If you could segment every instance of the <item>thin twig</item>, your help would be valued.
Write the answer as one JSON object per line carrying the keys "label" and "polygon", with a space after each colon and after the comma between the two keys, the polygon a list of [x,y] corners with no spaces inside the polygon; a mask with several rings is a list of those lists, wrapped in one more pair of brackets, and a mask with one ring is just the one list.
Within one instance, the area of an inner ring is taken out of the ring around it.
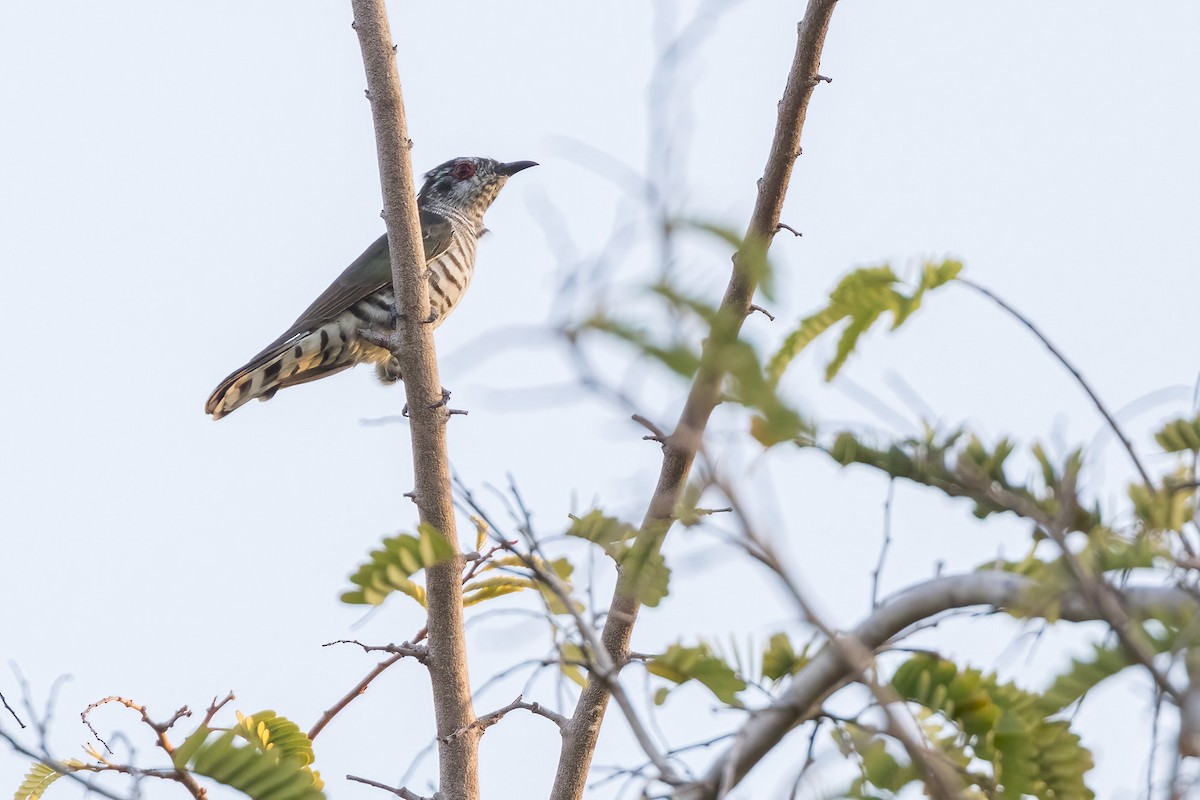
{"label": "thin twig", "polygon": [[366,691],[372,681],[391,666],[404,658],[404,654],[398,653],[379,663],[347,693],[321,715],[308,732],[308,739],[313,740],[328,725],[331,720],[355,699]]}
{"label": "thin twig", "polygon": [[[390,257],[395,310],[402,318],[400,330],[403,345],[398,355],[404,378],[405,397],[409,410],[415,500],[421,522],[441,534],[454,556],[426,568],[427,623],[431,645],[425,665],[430,674],[436,733],[443,735],[470,723],[475,717],[472,705],[462,601],[462,561],[458,544],[445,428],[451,414],[437,403],[443,397],[432,327],[418,322],[430,317],[430,283],[423,277],[426,268],[404,103],[388,16],[383,0],[351,0],[370,98]],[[439,791],[445,800],[478,800],[479,789],[477,740],[467,737],[439,746]],[[381,671],[391,664],[384,661],[377,669]]]}
{"label": "thin twig", "polygon": [[405,800],[431,800],[431,799],[414,793],[404,787],[395,788],[382,783],[352,775],[347,774],[346,779],[352,781],[357,782],[381,789]]}
{"label": "thin twig", "polygon": [[[150,717],[146,707],[130,699],[118,696],[109,696],[88,705],[80,715],[81,719],[91,732],[110,753],[112,752],[108,745],[98,734],[88,719],[90,712],[109,703],[116,703],[138,712],[143,722],[155,732],[158,746],[169,756],[173,756],[175,749],[167,736],[168,730],[181,719],[192,715],[186,705],[177,710],[166,722],[156,723]],[[206,790],[200,786],[190,772],[180,767],[165,772],[159,777],[167,777],[183,785],[196,800],[204,800],[207,795]]]}
{"label": "thin twig", "polygon": [[[960,795],[962,783],[953,764],[943,752],[926,744],[911,731],[919,728],[894,688],[879,681],[874,659],[874,651],[855,636],[834,630],[817,612],[779,557],[775,554],[771,542],[757,533],[751,524],[733,488],[718,479],[713,480],[734,506],[745,537],[746,552],[775,573],[793,599],[803,619],[818,629],[827,639],[829,648],[840,658],[851,675],[869,690],[887,719],[887,734],[902,744],[915,764],[921,765],[928,794],[942,800],[952,800]],[[737,754],[736,745],[715,797],[719,799],[736,783],[736,768]]]}
{"label": "thin twig", "polygon": [[756,304],[752,304],[748,307],[751,313],[756,312],[760,313],[767,317],[770,321],[774,322],[777,318],[761,306]]}
{"label": "thin twig", "polygon": [[[725,342],[738,337],[757,286],[752,264],[765,253],[776,232],[797,154],[808,105],[815,86],[812,77],[818,74],[822,50],[836,0],[810,0],[797,32],[797,45],[778,112],[777,125],[742,248],[735,256],[733,270],[709,337],[703,349],[699,367],[673,433],[665,440],[659,478],[645,515],[637,542],[656,553],[668,531],[710,418],[720,398],[726,369],[721,360]],[[593,672],[582,692],[561,750],[551,800],[579,800],[582,796],[613,683]],[[627,572],[618,580],[600,638],[610,662],[621,663],[627,650],[640,604]]]}
{"label": "thin twig", "polygon": [[1083,377],[1077,368],[1049,340],[1032,321],[988,289],[968,279],[959,276],[956,280],[960,283],[987,297],[1015,318],[1033,334],[1073,377],[1091,400],[1093,404],[1122,444],[1145,484],[1152,492],[1156,487],[1136,452],[1131,441],[1088,382]]}
{"label": "thin twig", "polygon": [[878,608],[878,594],[881,575],[892,540],[891,532],[892,506],[894,495],[895,480],[893,477],[889,482],[883,509],[883,536],[879,554],[875,568],[872,573],[871,604],[872,608]]}
{"label": "thin twig", "polygon": [[26,725],[15,711],[9,704],[3,693],[0,693],[0,702],[2,702],[4,707],[19,725],[21,729],[25,729]]}
{"label": "thin twig", "polygon": [[532,703],[525,702],[521,694],[514,701],[506,706],[476,719],[473,723],[449,734],[441,739],[453,739],[465,735],[470,732],[477,731],[481,734],[488,728],[497,723],[510,712],[518,709],[525,710],[554,722],[561,730],[567,721],[566,717],[542,706],[536,702]]}
{"label": "thin twig", "polygon": [[375,646],[365,644],[358,640],[337,640],[321,645],[327,647],[340,644],[351,644],[359,646],[365,652],[386,652],[390,654],[413,658],[418,661],[424,663],[428,655],[428,648],[420,645],[414,645],[410,643],[379,645]]}
{"label": "thin twig", "polygon": [[667,435],[663,430],[639,413],[634,413],[631,417],[632,420],[638,423],[651,432],[651,435],[643,437],[643,439],[655,441],[661,443],[665,442]]}

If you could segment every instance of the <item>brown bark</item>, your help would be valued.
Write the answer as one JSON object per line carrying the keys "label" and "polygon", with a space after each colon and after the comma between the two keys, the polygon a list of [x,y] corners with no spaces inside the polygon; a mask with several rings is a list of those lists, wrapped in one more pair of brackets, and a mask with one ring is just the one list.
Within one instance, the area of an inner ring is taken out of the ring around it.
{"label": "brown bark", "polygon": [[[749,267],[756,255],[765,251],[779,228],[781,211],[795,160],[800,152],[800,139],[809,99],[819,80],[820,55],[836,0],[809,0],[803,21],[799,24],[797,46],[780,107],[776,130],[743,245],[735,256],[732,273],[709,342],[721,342],[737,335],[751,307],[756,283]],[[673,434],[666,438],[660,476],[643,521],[639,537],[652,537],[657,548],[672,524],[673,516],[712,411],[719,401],[724,369],[715,354],[716,347],[705,345],[699,369]],[[572,719],[564,729],[563,743],[551,800],[577,800],[581,799],[610,693],[606,682],[592,675],[582,693]],[[615,665],[624,663],[640,605],[629,580],[624,575],[618,580],[602,634],[603,643]]]}
{"label": "brown bark", "polygon": [[[401,316],[399,354],[410,418],[415,499],[421,522],[441,532],[455,550],[455,558],[426,570],[429,642],[427,664],[431,679],[437,736],[446,737],[475,721],[471,699],[462,611],[461,562],[456,536],[445,428],[449,414],[441,401],[441,388],[431,326],[420,323],[429,317],[428,283],[423,278],[425,266],[403,100],[384,0],[352,0],[355,26],[362,51],[373,116],[397,308]],[[478,800],[478,735],[439,739],[439,797],[448,800]]]}

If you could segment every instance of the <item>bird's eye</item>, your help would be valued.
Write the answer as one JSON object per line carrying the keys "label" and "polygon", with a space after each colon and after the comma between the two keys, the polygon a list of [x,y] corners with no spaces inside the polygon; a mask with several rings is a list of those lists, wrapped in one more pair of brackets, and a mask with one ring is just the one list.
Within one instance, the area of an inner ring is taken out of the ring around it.
{"label": "bird's eye", "polygon": [[460,161],[455,164],[452,170],[452,175],[455,179],[460,181],[468,179],[475,175],[476,169],[474,163],[467,161]]}

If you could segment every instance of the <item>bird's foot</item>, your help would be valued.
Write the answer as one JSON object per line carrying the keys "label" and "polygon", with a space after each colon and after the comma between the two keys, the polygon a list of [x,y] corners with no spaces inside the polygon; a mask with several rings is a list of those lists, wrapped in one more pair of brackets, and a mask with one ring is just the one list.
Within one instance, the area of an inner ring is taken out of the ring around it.
{"label": "bird's foot", "polygon": [[430,315],[421,322],[424,324],[432,324],[436,323],[440,319],[440,315],[435,311],[431,310]]}
{"label": "bird's foot", "polygon": [[364,341],[370,344],[385,349],[393,355],[402,349],[401,333],[397,326],[390,329],[374,328],[358,328],[358,335]]}

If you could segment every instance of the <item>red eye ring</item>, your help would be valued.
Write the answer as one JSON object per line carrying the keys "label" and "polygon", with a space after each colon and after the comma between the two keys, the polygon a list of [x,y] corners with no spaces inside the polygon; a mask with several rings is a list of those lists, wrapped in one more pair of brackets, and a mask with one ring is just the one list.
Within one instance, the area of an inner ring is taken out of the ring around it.
{"label": "red eye ring", "polygon": [[452,170],[452,176],[458,181],[466,180],[474,176],[476,172],[476,168],[475,164],[469,161],[460,161],[455,164]]}

